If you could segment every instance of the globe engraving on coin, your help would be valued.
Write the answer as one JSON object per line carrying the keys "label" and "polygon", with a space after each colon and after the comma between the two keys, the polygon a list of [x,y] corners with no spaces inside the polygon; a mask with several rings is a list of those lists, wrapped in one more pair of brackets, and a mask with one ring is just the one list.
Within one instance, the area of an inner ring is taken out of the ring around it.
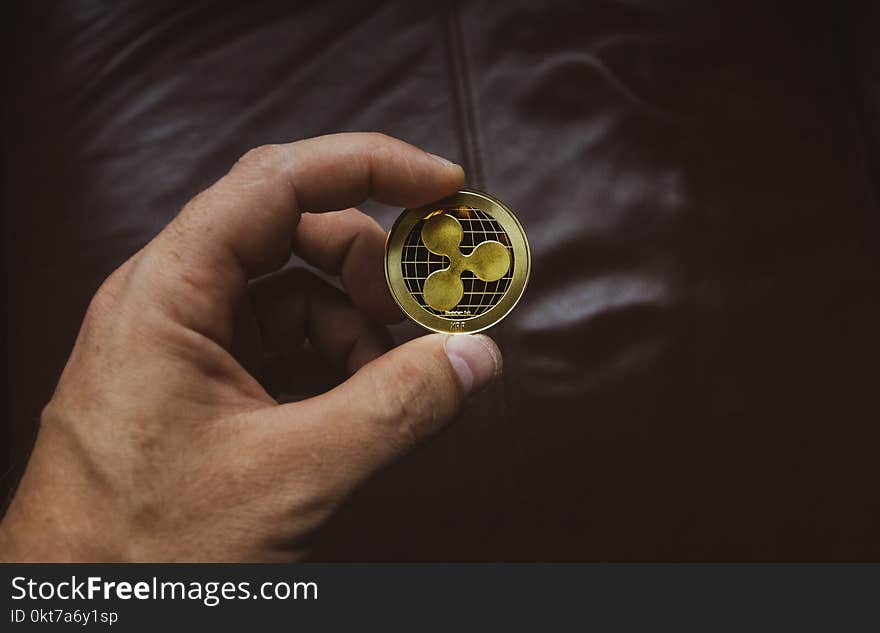
{"label": "globe engraving on coin", "polygon": [[510,209],[488,194],[471,190],[462,190],[444,199],[416,209],[406,209],[393,225],[386,242],[385,273],[392,296],[411,319],[428,329],[441,332],[474,333],[490,327],[505,317],[519,301],[528,280],[530,268],[530,252],[523,228]]}

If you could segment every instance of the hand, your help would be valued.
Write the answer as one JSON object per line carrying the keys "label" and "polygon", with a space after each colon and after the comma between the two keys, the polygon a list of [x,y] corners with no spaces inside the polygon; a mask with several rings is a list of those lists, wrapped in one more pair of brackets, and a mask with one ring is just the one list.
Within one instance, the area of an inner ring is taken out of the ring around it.
{"label": "hand", "polygon": [[[20,486],[0,528],[0,556],[7,560],[292,560],[308,552],[309,538],[349,493],[374,472],[437,431],[454,417],[466,396],[491,380],[500,370],[500,352],[487,336],[428,335],[386,353],[388,333],[378,322],[400,319],[381,276],[384,232],[375,222],[351,206],[369,197],[398,206],[417,206],[455,191],[463,181],[462,168],[401,142],[378,134],[342,134],[259,148],[247,153],[222,179],[192,200],[158,236],[111,275],[93,298],[55,393],[43,413],[37,442]],[[279,405],[236,360],[230,350],[238,319],[250,303],[265,346],[279,350],[297,348],[306,338],[314,348],[346,367],[352,375],[338,387],[310,399]],[[311,265],[340,276],[349,296],[305,272],[272,277],[250,290],[247,280],[280,270],[293,250]]]}

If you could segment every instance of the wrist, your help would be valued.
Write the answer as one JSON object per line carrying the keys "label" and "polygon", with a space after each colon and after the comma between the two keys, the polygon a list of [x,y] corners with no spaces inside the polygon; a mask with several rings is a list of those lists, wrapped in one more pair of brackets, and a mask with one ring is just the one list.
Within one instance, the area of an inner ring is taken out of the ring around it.
{"label": "wrist", "polygon": [[0,562],[81,562],[122,560],[121,552],[111,545],[119,539],[111,538],[113,523],[108,524],[111,529],[102,529],[104,523],[96,506],[93,492],[79,469],[65,455],[56,442],[51,441],[49,429],[42,428],[25,472],[7,511],[0,524]]}
{"label": "wrist", "polygon": [[82,547],[75,547],[74,542],[67,530],[52,514],[52,508],[48,506],[41,508],[26,497],[20,489],[0,525],[0,562],[86,562],[90,560]]}

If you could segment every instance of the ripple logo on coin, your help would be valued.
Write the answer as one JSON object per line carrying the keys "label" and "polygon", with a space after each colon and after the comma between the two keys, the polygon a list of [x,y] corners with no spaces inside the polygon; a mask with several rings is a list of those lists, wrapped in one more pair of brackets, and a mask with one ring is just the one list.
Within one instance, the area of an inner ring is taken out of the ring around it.
{"label": "ripple logo on coin", "polygon": [[410,318],[428,329],[441,332],[478,332],[494,325],[510,312],[523,294],[530,272],[530,252],[523,228],[510,209],[493,197],[479,191],[461,190],[452,196],[419,208],[405,210],[392,227],[386,243],[385,266],[386,278],[393,297]]}

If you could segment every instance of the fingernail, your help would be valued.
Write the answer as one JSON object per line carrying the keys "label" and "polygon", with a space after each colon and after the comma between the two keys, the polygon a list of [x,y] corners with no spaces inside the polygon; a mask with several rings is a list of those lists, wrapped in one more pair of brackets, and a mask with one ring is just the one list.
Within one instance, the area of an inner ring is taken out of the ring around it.
{"label": "fingernail", "polygon": [[466,394],[478,391],[484,387],[501,373],[502,367],[502,357],[499,349],[492,339],[482,334],[470,335],[460,334],[448,336],[445,342],[445,350],[451,364],[455,370]]}
{"label": "fingernail", "polygon": [[431,157],[446,167],[453,167],[457,164],[443,157],[430,153],[426,153]]}

